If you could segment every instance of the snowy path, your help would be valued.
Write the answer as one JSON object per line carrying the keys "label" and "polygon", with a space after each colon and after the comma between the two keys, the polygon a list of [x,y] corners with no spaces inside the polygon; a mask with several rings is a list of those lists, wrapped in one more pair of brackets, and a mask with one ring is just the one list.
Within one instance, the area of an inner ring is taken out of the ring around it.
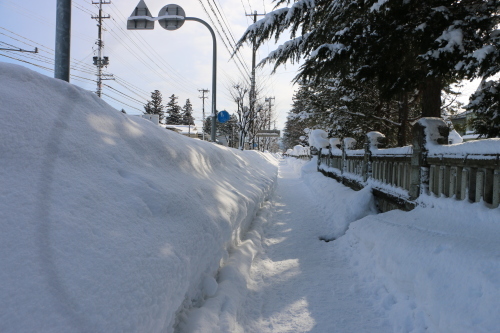
{"label": "snowy path", "polygon": [[318,240],[325,228],[325,217],[321,216],[311,193],[300,177],[299,171],[294,170],[282,160],[276,191],[267,215],[267,221],[261,226],[262,238],[262,252],[256,256],[251,266],[247,297],[238,313],[238,321],[245,332],[386,332],[391,331],[368,302],[355,274],[341,255],[333,251],[333,242],[328,243]]}

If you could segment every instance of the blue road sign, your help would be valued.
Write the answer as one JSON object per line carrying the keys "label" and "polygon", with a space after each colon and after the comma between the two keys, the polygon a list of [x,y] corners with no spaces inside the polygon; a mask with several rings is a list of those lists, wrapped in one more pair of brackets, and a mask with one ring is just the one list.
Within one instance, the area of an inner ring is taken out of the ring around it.
{"label": "blue road sign", "polygon": [[227,122],[230,118],[230,116],[228,112],[224,110],[219,112],[218,112],[217,116],[217,120],[221,123],[223,123]]}

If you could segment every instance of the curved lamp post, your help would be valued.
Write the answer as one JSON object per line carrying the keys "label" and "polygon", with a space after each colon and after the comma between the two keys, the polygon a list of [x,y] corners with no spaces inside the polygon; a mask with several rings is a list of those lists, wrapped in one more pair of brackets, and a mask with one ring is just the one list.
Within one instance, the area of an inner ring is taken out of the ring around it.
{"label": "curved lamp post", "polygon": [[216,46],[216,39],[215,34],[210,25],[201,19],[194,17],[186,17],[183,8],[174,4],[170,4],[163,7],[156,18],[152,16],[149,10],[143,0],[140,0],[134,11],[127,21],[127,30],[149,30],[154,29],[154,22],[158,21],[163,28],[167,30],[177,30],[183,25],[185,21],[195,21],[200,23],[207,27],[212,36],[213,44],[212,80],[212,98],[211,141],[215,143],[216,127],[216,60],[217,49]]}

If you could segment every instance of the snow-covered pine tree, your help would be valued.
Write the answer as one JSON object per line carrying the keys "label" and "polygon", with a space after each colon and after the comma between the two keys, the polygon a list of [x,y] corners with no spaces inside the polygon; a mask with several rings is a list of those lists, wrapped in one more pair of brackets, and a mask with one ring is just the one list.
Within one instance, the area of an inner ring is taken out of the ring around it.
{"label": "snow-covered pine tree", "polygon": [[483,137],[491,138],[500,137],[500,81],[489,81],[483,82],[478,90],[471,96],[471,100],[469,104],[466,108],[471,111],[474,112],[475,116],[472,121],[472,125],[476,133],[481,135]]}
{"label": "snow-covered pine tree", "polygon": [[164,117],[164,107],[162,104],[162,95],[160,91],[158,90],[154,90],[151,94],[151,100],[147,102],[144,106],[145,112],[145,114],[158,114],[160,123],[163,123]]}
{"label": "snow-covered pine tree", "polygon": [[182,109],[182,124],[185,125],[194,125],[194,118],[192,115],[193,110],[192,105],[189,99],[187,99],[185,104]]}
{"label": "snow-covered pine tree", "polygon": [[237,144],[238,131],[237,128],[237,116],[236,114],[232,114],[227,122],[223,123],[218,123],[217,126],[217,130],[220,135],[224,136],[230,148],[231,147],[236,148]]}
{"label": "snow-covered pine tree", "polygon": [[181,107],[178,105],[177,101],[178,97],[173,94],[169,97],[170,99],[166,106],[166,113],[168,113],[168,115],[166,119],[166,124],[171,125],[181,125],[182,123]]}
{"label": "snow-covered pine tree", "polygon": [[[495,33],[498,22],[498,0],[416,0],[394,1],[364,0],[298,0],[288,8],[280,8],[266,15],[264,19],[249,27],[239,42],[239,47],[245,42],[255,40],[258,46],[268,39],[278,38],[287,31],[291,31],[290,40],[268,55],[262,63],[273,62],[275,67],[288,62],[304,61],[296,80],[317,81],[325,78],[338,78],[349,74],[359,80],[374,80],[384,100],[396,99],[403,105],[413,92],[418,90],[421,103],[421,116],[441,116],[441,91],[446,85],[477,74],[478,52],[484,54],[485,46]],[[289,0],[277,0],[277,4],[291,4]]]}

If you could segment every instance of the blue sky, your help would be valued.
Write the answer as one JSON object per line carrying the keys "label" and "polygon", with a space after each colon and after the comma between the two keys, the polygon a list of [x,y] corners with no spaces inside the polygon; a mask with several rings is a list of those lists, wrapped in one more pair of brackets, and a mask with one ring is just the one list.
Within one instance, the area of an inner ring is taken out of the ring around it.
{"label": "blue sky", "polygon": [[[118,109],[124,108],[129,114],[139,114],[142,110],[142,105],[150,96],[151,91],[157,89],[161,91],[166,102],[171,94],[177,95],[182,106],[189,97],[194,107],[194,115],[198,124],[202,117],[202,102],[198,89],[211,89],[212,40],[208,30],[200,23],[187,21],[178,31],[166,31],[156,23],[153,31],[126,31],[126,22],[139,0],[111,0],[111,4],[103,5],[104,12],[112,18],[104,20],[104,55],[109,57],[111,63],[105,71],[116,76],[116,81],[104,81],[103,99]],[[5,51],[0,51],[0,61],[16,63],[33,69],[49,76],[53,76],[53,50],[55,46],[55,24],[56,0],[34,1],[0,0],[0,47],[15,47],[31,50],[38,46],[40,52],[35,54]],[[96,91],[95,68],[92,64],[92,57],[96,54],[97,22],[90,17],[98,13],[98,7],[88,0],[72,0],[72,37],[71,54],[73,65],[71,82],[88,90]],[[260,13],[272,11],[272,5],[270,1],[244,0],[183,0],[176,3],[185,9],[186,15],[200,18],[219,29],[224,34],[218,23],[213,24],[209,18],[215,19],[211,8],[218,14],[219,20],[230,40],[238,40],[252,20],[244,14],[256,11]],[[262,89],[261,98],[275,97],[274,108],[278,128],[282,128],[292,101],[294,86],[290,83],[298,66],[281,67],[273,76],[269,65],[257,71],[257,83]],[[230,99],[229,88],[234,83],[244,81],[241,73],[246,71],[241,62],[249,69],[251,64],[251,51],[249,46],[242,48],[240,56],[241,61],[237,67],[217,34],[218,52],[217,109],[235,112],[235,103]],[[144,0],[153,16],[157,16],[161,8],[171,2],[155,0]],[[257,62],[277,47],[274,42],[261,47],[258,52]],[[204,111],[209,115],[211,99],[207,99]],[[25,62],[30,62],[49,69],[40,68]]]}

